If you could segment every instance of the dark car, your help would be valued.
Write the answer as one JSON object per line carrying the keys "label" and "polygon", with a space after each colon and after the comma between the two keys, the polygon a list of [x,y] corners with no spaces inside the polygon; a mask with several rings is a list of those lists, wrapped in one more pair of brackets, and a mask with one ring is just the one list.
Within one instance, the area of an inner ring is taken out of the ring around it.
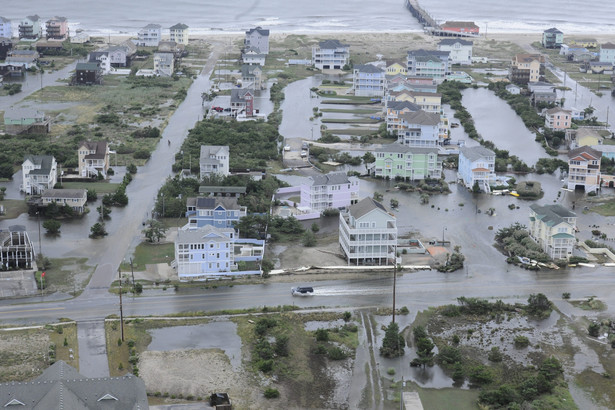
{"label": "dark car", "polygon": [[312,295],[314,291],[315,290],[311,287],[305,286],[298,286],[300,287],[295,287],[291,289],[291,291],[292,295]]}
{"label": "dark car", "polygon": [[210,397],[210,406],[215,407],[213,408],[221,410],[224,409],[231,409],[231,401],[227,393],[213,393]]}
{"label": "dark car", "polygon": [[231,108],[229,107],[225,108],[224,109],[225,112],[230,112],[231,110]]}

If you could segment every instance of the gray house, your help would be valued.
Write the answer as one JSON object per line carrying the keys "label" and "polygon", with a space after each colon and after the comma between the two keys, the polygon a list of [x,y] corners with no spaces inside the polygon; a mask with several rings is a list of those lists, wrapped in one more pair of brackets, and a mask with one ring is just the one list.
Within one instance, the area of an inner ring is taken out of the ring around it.
{"label": "gray house", "polygon": [[258,50],[260,54],[268,55],[269,49],[269,37],[270,31],[267,29],[263,29],[260,27],[256,27],[245,32],[245,37],[244,44],[246,48],[254,48]]}
{"label": "gray house", "polygon": [[128,373],[121,377],[87,378],[61,359],[45,370],[39,377],[29,382],[15,382],[0,384],[0,405],[6,408],[25,409],[110,409],[143,410],[149,408],[144,382],[139,378]]}

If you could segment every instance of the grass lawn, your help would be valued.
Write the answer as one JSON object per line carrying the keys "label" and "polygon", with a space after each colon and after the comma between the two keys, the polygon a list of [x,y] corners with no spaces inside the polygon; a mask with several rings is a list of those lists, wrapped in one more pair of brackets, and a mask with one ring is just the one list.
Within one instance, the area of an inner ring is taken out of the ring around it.
{"label": "grass lawn", "polygon": [[339,113],[360,114],[379,114],[383,111],[380,109],[336,109],[327,108],[319,110],[324,113]]}
{"label": "grass lawn", "polygon": [[5,199],[7,200],[0,201],[0,205],[4,205],[5,214],[0,215],[0,220],[5,219],[12,219],[16,218],[23,213],[27,213],[28,209],[25,200],[21,200]]}
{"label": "grass lawn", "polygon": [[479,409],[477,402],[479,391],[476,389],[465,390],[461,389],[448,388],[440,389],[430,389],[422,388],[417,385],[411,383],[409,384],[414,385],[414,391],[418,391],[422,404],[425,409],[447,409],[470,410]]}
{"label": "grass lawn", "polygon": [[133,259],[133,266],[135,270],[145,270],[145,264],[170,263],[174,258],[174,243],[156,244],[152,244],[145,242],[143,242],[136,247]]}
{"label": "grass lawn", "polygon": [[84,189],[95,190],[97,194],[104,194],[111,193],[115,192],[120,183],[96,182],[62,182],[63,189]]}
{"label": "grass lawn", "polygon": [[346,124],[375,124],[380,122],[380,120],[370,119],[366,118],[362,119],[332,119],[326,118],[328,119],[321,119],[322,124],[323,123],[327,123]]}
{"label": "grass lawn", "polygon": [[[65,362],[79,370],[79,356],[77,330],[77,325],[74,321],[69,323],[65,323],[54,327],[54,331],[49,334],[51,342],[55,344],[56,348],[56,360],[64,360]],[[72,349],[73,359],[70,358],[70,349]]]}
{"label": "grass lawn", "polygon": [[[62,292],[71,294],[76,297],[85,287],[94,271],[95,267],[87,265],[87,258],[60,258],[56,259],[50,259],[51,267],[46,270],[43,284],[45,288],[45,293],[56,292]],[[40,290],[40,271],[36,271],[35,275],[37,286]]]}
{"label": "grass lawn", "polygon": [[615,202],[611,201],[610,201],[603,204],[596,206],[592,207],[590,210],[599,214],[603,216],[615,216]]}
{"label": "grass lawn", "polygon": [[362,128],[357,127],[357,128],[334,129],[327,130],[332,134],[335,135],[341,135],[362,136],[375,134],[378,130],[376,129]]}

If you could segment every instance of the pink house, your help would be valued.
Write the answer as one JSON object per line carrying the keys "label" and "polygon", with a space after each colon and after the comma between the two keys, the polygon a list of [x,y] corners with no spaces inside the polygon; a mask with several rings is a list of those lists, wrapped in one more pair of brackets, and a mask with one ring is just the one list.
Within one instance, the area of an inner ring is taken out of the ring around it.
{"label": "pink house", "polygon": [[301,199],[300,206],[319,212],[332,208],[337,209],[346,208],[358,202],[359,188],[359,179],[355,177],[349,177],[345,172],[335,172],[324,175],[318,175],[308,178],[307,182],[301,184]]}
{"label": "pink house", "polygon": [[550,109],[545,112],[545,126],[552,130],[565,130],[571,127],[572,115],[571,111],[567,110],[557,107]]}
{"label": "pink house", "polygon": [[56,16],[46,22],[46,35],[47,39],[51,39],[62,40],[68,38],[69,34],[68,22],[65,17],[60,17]]}

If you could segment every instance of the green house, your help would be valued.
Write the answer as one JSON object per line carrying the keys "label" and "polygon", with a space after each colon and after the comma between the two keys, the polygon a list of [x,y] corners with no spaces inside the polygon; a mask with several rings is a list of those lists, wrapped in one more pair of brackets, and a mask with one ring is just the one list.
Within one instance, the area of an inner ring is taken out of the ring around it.
{"label": "green house", "polygon": [[438,148],[429,148],[409,147],[401,144],[393,143],[380,148],[376,149],[374,153],[376,159],[371,168],[371,174],[378,177],[401,178],[412,181],[421,180],[427,178],[431,178],[440,179],[442,171],[442,163],[438,158]]}

